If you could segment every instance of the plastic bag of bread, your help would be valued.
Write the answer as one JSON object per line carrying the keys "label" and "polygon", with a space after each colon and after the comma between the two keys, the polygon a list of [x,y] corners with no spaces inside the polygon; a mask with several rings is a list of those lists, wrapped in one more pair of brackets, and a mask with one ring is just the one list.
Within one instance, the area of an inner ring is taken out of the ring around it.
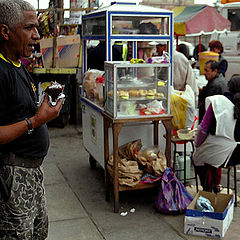
{"label": "plastic bag of bread", "polygon": [[[143,163],[150,162],[154,160],[159,156],[157,156],[158,150],[158,148],[156,147],[143,147],[138,153],[138,157],[137,155],[138,160],[142,161]],[[144,163],[143,165],[145,165]]]}
{"label": "plastic bag of bread", "polygon": [[96,88],[97,90],[96,78],[101,77],[103,76],[104,72],[96,69],[92,69],[86,72],[85,72],[83,84],[83,90],[86,94],[87,97],[95,97],[97,93]]}
{"label": "plastic bag of bread", "polygon": [[104,71],[102,71],[95,69],[91,69],[87,71],[86,71],[84,75],[84,80],[93,80],[95,81],[97,77],[102,77],[104,75]]}
{"label": "plastic bag of bread", "polygon": [[137,139],[139,140],[135,140],[131,142],[127,143],[123,145],[118,148],[118,152],[120,157],[129,159],[130,160],[137,160],[137,155],[139,151],[142,147],[141,139]]}
{"label": "plastic bag of bread", "polygon": [[138,153],[142,147],[141,139],[139,139],[134,141],[133,141],[129,143],[128,142],[127,149],[128,150],[126,150],[130,159],[137,160],[137,157]]}

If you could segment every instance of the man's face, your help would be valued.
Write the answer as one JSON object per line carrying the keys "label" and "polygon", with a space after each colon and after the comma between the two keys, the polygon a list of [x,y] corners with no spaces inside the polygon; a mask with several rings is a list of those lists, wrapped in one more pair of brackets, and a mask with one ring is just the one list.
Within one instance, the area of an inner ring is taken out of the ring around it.
{"label": "man's face", "polygon": [[161,57],[163,55],[163,51],[166,51],[167,47],[166,44],[162,45],[164,44],[161,44],[157,45],[157,50]]}
{"label": "man's face", "polygon": [[212,49],[213,52],[220,54],[220,49],[215,47],[215,48]]}
{"label": "man's face", "polygon": [[33,44],[36,44],[36,41],[40,39],[40,37],[37,30],[38,22],[37,17],[35,11],[25,11],[24,10],[23,15],[24,16],[23,21],[18,24],[17,25],[13,31],[10,30],[9,37],[10,48],[8,53],[8,57],[13,60],[17,60],[21,58],[22,57],[29,57],[34,49]]}
{"label": "man's face", "polygon": [[216,68],[213,72],[210,66],[210,63],[206,64],[205,63],[204,72],[205,78],[209,81],[213,79],[213,77],[214,79],[217,73],[217,69]]}

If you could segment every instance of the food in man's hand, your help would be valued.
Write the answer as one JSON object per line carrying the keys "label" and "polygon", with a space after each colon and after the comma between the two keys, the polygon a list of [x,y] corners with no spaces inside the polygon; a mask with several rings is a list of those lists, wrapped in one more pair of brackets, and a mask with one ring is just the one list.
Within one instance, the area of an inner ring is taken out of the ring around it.
{"label": "food in man's hand", "polygon": [[60,84],[55,81],[56,82],[51,82],[51,84],[46,88],[45,93],[47,93],[49,96],[49,100],[51,104],[51,105],[55,106],[57,102],[60,98],[64,98],[66,96],[63,93],[64,86]]}

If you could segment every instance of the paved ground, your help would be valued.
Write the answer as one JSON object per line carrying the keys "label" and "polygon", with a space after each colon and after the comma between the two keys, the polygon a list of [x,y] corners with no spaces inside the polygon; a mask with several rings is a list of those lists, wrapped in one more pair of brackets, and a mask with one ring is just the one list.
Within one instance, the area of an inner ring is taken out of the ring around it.
{"label": "paved ground", "polygon": [[[83,149],[81,132],[75,127],[70,125],[63,129],[59,128],[50,128],[51,146],[47,157],[44,163],[45,177],[45,182],[48,204],[50,223],[49,235],[48,240],[143,240],[154,240],[158,239],[165,240],[198,240],[204,238],[185,235],[183,232],[184,220],[184,215],[172,216],[156,213],[153,207],[157,196],[157,192],[152,190],[148,191],[144,191],[121,192],[120,197],[120,204],[121,212],[128,211],[128,215],[124,217],[119,214],[113,212],[113,199],[109,202],[105,202],[104,176],[101,167],[94,170],[90,168],[88,160],[88,153]],[[227,240],[240,240],[240,207],[235,207],[234,212],[234,219],[224,239]],[[132,208],[136,210],[134,213],[129,213]]]}

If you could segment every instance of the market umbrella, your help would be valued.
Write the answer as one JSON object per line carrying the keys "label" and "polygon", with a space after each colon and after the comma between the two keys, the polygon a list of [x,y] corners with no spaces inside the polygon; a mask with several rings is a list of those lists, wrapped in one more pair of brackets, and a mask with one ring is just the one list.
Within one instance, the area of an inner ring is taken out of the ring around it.
{"label": "market umbrella", "polygon": [[231,22],[219,14],[216,9],[207,5],[192,5],[194,6],[179,7],[175,7],[172,9],[174,12],[174,34],[177,36],[199,36],[205,34],[211,34],[214,32],[222,32],[228,30],[230,27]]}

